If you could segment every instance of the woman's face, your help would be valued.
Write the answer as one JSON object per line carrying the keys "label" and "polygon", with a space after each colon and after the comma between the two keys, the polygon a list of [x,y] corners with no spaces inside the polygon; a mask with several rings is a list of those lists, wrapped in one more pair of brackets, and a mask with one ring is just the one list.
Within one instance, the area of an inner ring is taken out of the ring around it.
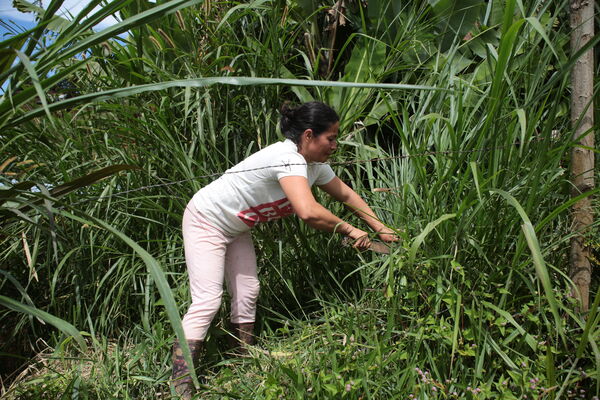
{"label": "woman's face", "polygon": [[308,162],[326,162],[332,154],[337,149],[337,139],[339,128],[339,121],[330,126],[326,131],[317,136],[315,136],[311,130],[304,131],[299,152],[303,155]]}

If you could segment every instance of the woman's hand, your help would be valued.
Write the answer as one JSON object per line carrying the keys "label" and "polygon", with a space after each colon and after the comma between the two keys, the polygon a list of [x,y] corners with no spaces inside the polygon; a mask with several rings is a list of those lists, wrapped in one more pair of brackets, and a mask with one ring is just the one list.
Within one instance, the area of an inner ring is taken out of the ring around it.
{"label": "woman's hand", "polygon": [[353,240],[353,247],[361,250],[365,250],[370,248],[371,242],[368,236],[367,232],[361,230],[357,228],[352,227],[352,229],[347,236]]}
{"label": "woman's hand", "polygon": [[381,227],[383,228],[378,229],[377,233],[378,233],[380,239],[385,242],[396,242],[399,240],[398,235],[396,232],[390,229],[385,226]]}
{"label": "woman's hand", "polygon": [[[337,177],[326,184],[318,186],[325,191],[338,201],[342,202],[367,223],[372,229],[376,231],[382,241],[390,243],[400,241],[396,232],[386,227],[375,214],[374,212],[362,198],[348,186]],[[356,243],[355,248],[361,246]]]}

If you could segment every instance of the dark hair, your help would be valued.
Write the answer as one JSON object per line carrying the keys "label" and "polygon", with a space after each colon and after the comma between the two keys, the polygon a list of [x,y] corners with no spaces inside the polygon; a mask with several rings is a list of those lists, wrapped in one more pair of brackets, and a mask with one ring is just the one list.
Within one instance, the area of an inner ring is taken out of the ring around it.
{"label": "dark hair", "polygon": [[290,107],[286,102],[280,109],[281,116],[280,125],[283,135],[297,144],[301,136],[306,129],[311,129],[314,135],[318,136],[330,128],[331,125],[339,121],[339,116],[332,108],[322,102],[312,101],[303,104],[295,108]]}

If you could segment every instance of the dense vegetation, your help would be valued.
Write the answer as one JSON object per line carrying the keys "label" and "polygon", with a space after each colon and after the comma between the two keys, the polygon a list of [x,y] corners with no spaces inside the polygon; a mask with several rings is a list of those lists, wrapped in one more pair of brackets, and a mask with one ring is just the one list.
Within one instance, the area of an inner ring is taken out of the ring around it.
{"label": "dense vegetation", "polygon": [[[568,276],[569,216],[569,153],[572,146],[569,113],[569,71],[576,57],[569,52],[568,2],[539,0],[517,1],[343,2],[343,15],[331,10],[334,2],[261,0],[245,2],[178,0],[151,2],[115,1],[92,13],[96,1],[73,20],[51,19],[61,3],[54,0],[34,30],[10,36],[1,44],[0,81],[5,89],[0,105],[1,151],[0,321],[3,352],[26,366],[7,376],[2,389],[6,398],[169,398],[170,348],[189,300],[180,229],[183,208],[194,192],[253,151],[279,140],[277,108],[285,101],[323,100],[341,113],[340,147],[332,162],[338,175],[353,187],[404,240],[388,255],[359,253],[341,245],[340,238],[312,230],[293,217],[254,231],[262,289],[259,305],[259,343],[248,358],[225,357],[227,300],[210,333],[200,378],[203,398],[490,399],[594,398],[600,395],[600,365],[597,281],[592,282],[590,313],[579,313]],[[91,29],[113,12],[125,22],[98,32]],[[318,198],[340,216],[353,217],[317,191]],[[596,246],[597,229],[589,234],[590,245]]]}

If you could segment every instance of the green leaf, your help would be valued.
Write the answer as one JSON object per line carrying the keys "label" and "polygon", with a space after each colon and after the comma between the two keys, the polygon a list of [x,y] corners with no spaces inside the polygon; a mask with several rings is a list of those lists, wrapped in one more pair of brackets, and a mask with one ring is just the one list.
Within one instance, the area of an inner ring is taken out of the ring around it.
{"label": "green leaf", "polygon": [[[444,89],[421,85],[374,83],[362,83],[331,81],[291,79],[240,77],[209,77],[178,80],[113,89],[84,95],[53,103],[48,106],[50,112],[73,107],[78,104],[107,101],[153,91],[157,91],[177,87],[181,88],[192,87],[207,87],[217,84],[231,85],[235,86],[266,85],[301,86],[310,87],[334,87],[357,88],[372,88],[390,90],[424,90],[449,91]],[[15,126],[43,114],[44,108],[38,108],[6,123],[6,126]]]}
{"label": "green leaf", "polygon": [[437,27],[440,31],[439,40],[441,51],[444,52],[454,43],[461,40],[466,34],[475,28],[475,23],[479,18],[485,2],[478,0],[429,0],[433,11],[439,22]]}
{"label": "green leaf", "polygon": [[79,346],[82,352],[87,352],[87,346],[81,333],[72,325],[66,321],[63,320],[46,312],[32,306],[26,305],[10,298],[0,295],[0,304],[15,311],[31,315],[44,321],[52,325],[64,333],[73,337]]}
{"label": "green leaf", "polygon": [[434,221],[428,223],[423,231],[414,239],[409,252],[408,259],[408,264],[412,265],[416,256],[418,249],[423,242],[426,236],[434,230],[436,226],[443,222],[456,216],[456,214],[445,214],[440,217]]}
{"label": "green leaf", "polygon": [[49,110],[45,93],[40,83],[39,78],[35,69],[26,54],[18,50],[15,50],[16,53],[25,67],[25,68],[29,74],[34,87],[41,102],[43,110],[44,110],[52,123],[53,120]]}
{"label": "green leaf", "polygon": [[58,197],[83,187],[88,186],[102,179],[122,171],[131,170],[138,170],[141,168],[134,165],[122,164],[118,164],[103,168],[81,177],[75,179],[69,182],[59,185],[50,192],[53,197]]}
{"label": "green leaf", "polygon": [[495,305],[486,301],[481,301],[481,303],[487,307],[492,309],[502,316],[505,320],[509,322],[517,329],[519,333],[525,337],[526,343],[530,346],[533,351],[537,351],[537,344],[532,336],[526,332],[524,328],[519,324],[516,321],[509,312],[501,309]]}
{"label": "green leaf", "polygon": [[545,30],[539,21],[536,17],[528,17],[524,19],[541,35],[539,36],[541,36],[557,59],[561,59],[556,51],[552,42],[549,38]]}
{"label": "green leaf", "polygon": [[[26,13],[35,13],[39,19],[42,19],[46,12],[43,8],[33,4],[25,0],[13,0],[13,6],[21,12]],[[70,25],[70,21],[66,19],[59,16],[53,15],[50,19],[46,21],[46,29],[56,32],[60,32]]]}
{"label": "green leaf", "polygon": [[582,334],[581,339],[576,351],[576,357],[581,358],[584,350],[587,345],[590,338],[591,332],[595,331],[598,327],[599,323],[598,319],[596,318],[600,304],[600,291],[596,293],[595,299],[592,306],[590,307],[590,311],[586,318],[586,323]]}
{"label": "green leaf", "polygon": [[563,322],[559,312],[559,304],[554,295],[553,289],[548,272],[541,251],[538,240],[531,222],[525,222],[522,226],[528,245],[532,253],[533,259],[537,274],[543,286],[546,298],[550,306],[555,322],[557,332],[562,336],[564,335]]}
{"label": "green leaf", "polygon": [[494,340],[489,336],[487,336],[487,339],[494,350],[502,359],[506,364],[506,365],[512,369],[517,370],[518,368],[517,366],[507,354],[503,351],[495,340]]}
{"label": "green leaf", "polygon": [[536,234],[532,224],[529,218],[522,207],[516,199],[508,193],[497,189],[490,192],[497,193],[504,197],[517,211],[524,222],[521,226],[532,255],[533,260],[537,275],[541,282],[545,293],[545,297],[549,305],[555,321],[555,327],[560,336],[564,339],[564,332],[562,319],[559,313],[559,304],[554,295],[552,284],[551,284],[547,268],[544,261]]}
{"label": "green leaf", "polygon": [[[127,170],[132,170],[141,169],[135,165],[120,164],[103,168],[81,177],[77,178],[72,181],[64,183],[56,187],[49,192],[51,198],[62,196],[75,190],[92,184],[100,180],[119,172]],[[0,206],[7,201],[12,201],[24,190],[28,190],[37,184],[33,182],[28,181],[17,184],[11,188],[6,190],[0,190]],[[34,201],[31,204],[36,204],[44,201],[44,196],[40,200]],[[19,208],[22,211],[29,209],[31,207],[28,206]]]}

